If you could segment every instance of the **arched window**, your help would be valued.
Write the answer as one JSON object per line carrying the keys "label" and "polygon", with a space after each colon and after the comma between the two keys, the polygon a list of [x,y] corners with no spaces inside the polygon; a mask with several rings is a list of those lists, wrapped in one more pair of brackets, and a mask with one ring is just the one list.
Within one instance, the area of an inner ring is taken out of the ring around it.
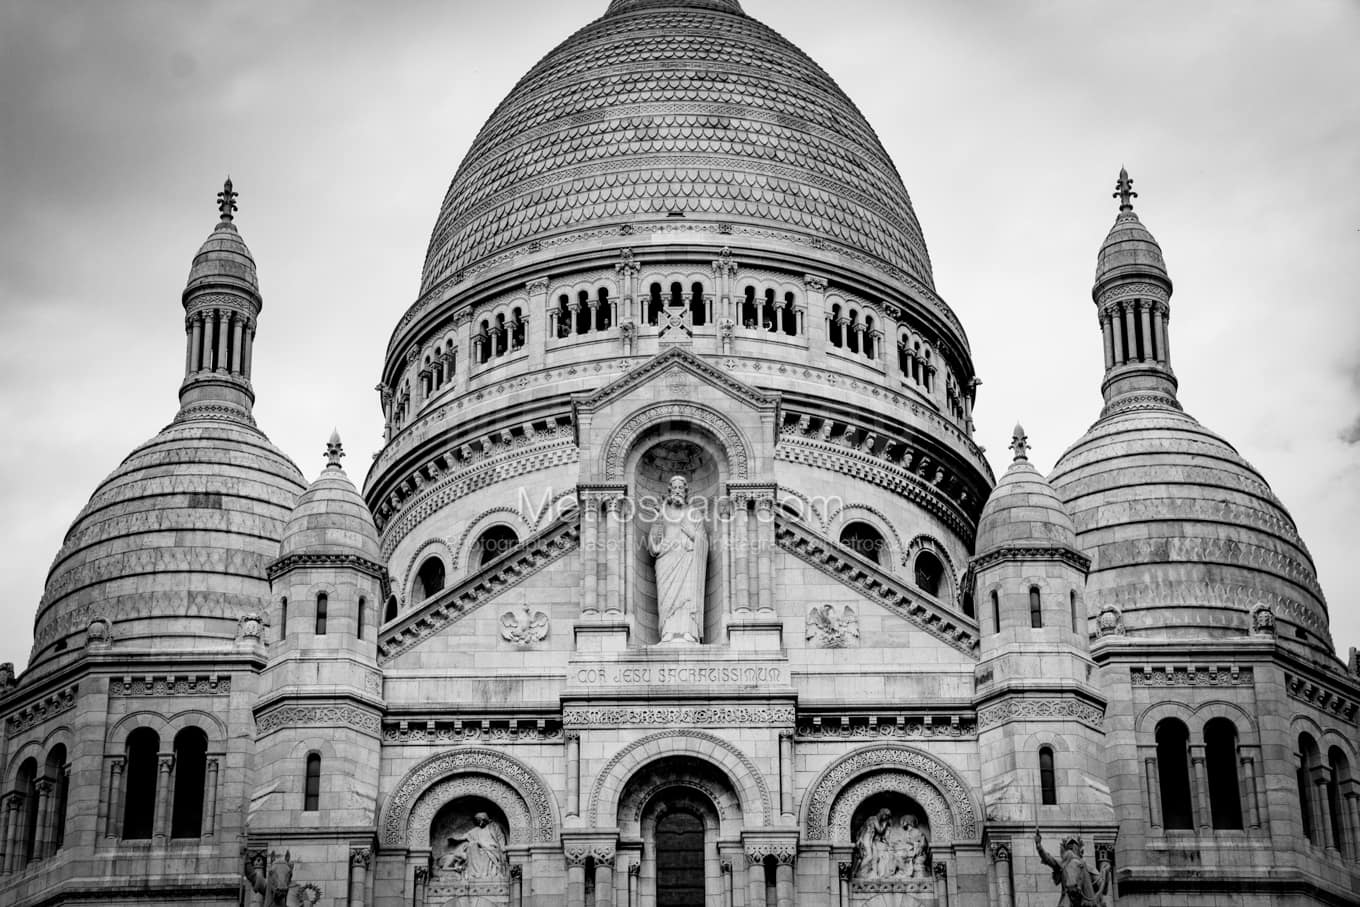
{"label": "arched window", "polygon": [[793,292],[786,292],[784,299],[783,316],[783,333],[790,336],[794,336],[798,334],[797,323],[797,312],[795,304],[795,298]]}
{"label": "arched window", "polygon": [[49,829],[50,853],[60,849],[64,842],[65,822],[68,803],[69,787],[69,770],[67,749],[64,744],[57,744],[49,753],[46,761],[45,776],[53,785],[51,793],[52,803],[49,815]]}
{"label": "arched window", "polygon": [[597,292],[596,329],[601,331],[608,330],[612,325],[612,310],[607,289],[601,287]]}
{"label": "arched window", "polygon": [[702,283],[696,282],[691,287],[690,309],[692,324],[696,326],[702,326],[706,324],[706,304]]}
{"label": "arched window", "polygon": [[325,635],[327,631],[328,607],[328,595],[324,592],[319,592],[316,597],[315,627],[314,631],[316,635]]}
{"label": "arched window", "polygon": [[360,639],[364,639],[365,624],[366,599],[361,596],[358,601],[356,613],[356,638]]}
{"label": "arched window", "polygon": [[1038,587],[1032,585],[1029,589],[1029,604],[1031,624],[1032,628],[1042,628],[1043,622],[1041,603],[1041,594]]}
{"label": "arched window", "polygon": [[35,856],[38,822],[38,768],[36,760],[30,757],[21,764],[16,780],[16,790],[21,799],[17,818],[21,835],[18,839],[18,866],[21,867]]}
{"label": "arched window", "polygon": [[688,812],[677,810],[660,817],[655,826],[656,898],[657,906],[701,904],[705,902],[705,880],[703,872],[705,856],[705,835],[702,820]]}
{"label": "arched window", "polygon": [[860,340],[860,328],[859,315],[858,311],[854,309],[850,309],[848,315],[848,324],[845,339],[845,346],[851,352],[858,353],[860,350],[859,346]]}
{"label": "arched window", "polygon": [[571,316],[568,302],[568,298],[566,294],[559,295],[557,310],[557,326],[556,333],[559,338],[564,338],[570,336],[571,332]]}
{"label": "arched window", "polygon": [[1041,801],[1043,805],[1056,805],[1057,801],[1056,794],[1056,782],[1054,758],[1054,750],[1049,746],[1042,746],[1039,750],[1040,784],[1041,790]]}
{"label": "arched window", "polygon": [[1297,771],[1297,781],[1301,815],[1305,835],[1310,842],[1316,846],[1321,846],[1325,841],[1325,835],[1322,830],[1322,823],[1327,822],[1327,816],[1319,814],[1315,808],[1317,804],[1314,798],[1314,772],[1321,768],[1321,755],[1317,744],[1311,735],[1304,733],[1299,737],[1299,767]]}
{"label": "arched window", "polygon": [[991,590],[990,595],[990,600],[992,612],[993,626],[993,632],[998,632],[1001,628],[999,601],[999,593],[995,590]]}
{"label": "arched window", "polygon": [[904,378],[910,377],[911,371],[911,364],[912,358],[909,347],[905,340],[899,339],[897,347],[899,370]]}
{"label": "arched window", "polygon": [[413,585],[412,598],[416,601],[422,601],[442,591],[445,585],[445,578],[446,574],[444,562],[438,556],[430,556],[421,565],[417,572],[416,580]]}
{"label": "arched window", "polygon": [[828,340],[833,347],[841,348],[844,344],[844,332],[842,322],[841,307],[837,304],[833,304],[830,311],[830,316],[828,322]]}
{"label": "arched window", "polygon": [[874,563],[883,564],[886,557],[886,543],[884,537],[875,527],[863,522],[850,522],[841,531],[839,540],[841,545],[853,551],[861,557]]}
{"label": "arched window", "polygon": [[1229,719],[1220,717],[1210,720],[1205,726],[1205,762],[1212,824],[1215,829],[1241,829],[1243,825],[1237,749],[1237,734],[1235,726]]}
{"label": "arched window", "polygon": [[873,318],[866,316],[863,344],[863,353],[865,357],[871,360],[875,358],[876,352],[874,344],[874,338],[875,324]]}
{"label": "arched window", "polygon": [[1339,747],[1332,746],[1328,754],[1328,760],[1330,775],[1327,787],[1328,805],[1333,827],[1336,847],[1341,854],[1352,859],[1356,858],[1356,842],[1351,840],[1344,818],[1345,805],[1343,800],[1342,789],[1351,780],[1349,762],[1345,754]]}
{"label": "arched window", "polygon": [[589,333],[592,326],[592,309],[590,303],[590,297],[587,291],[583,290],[578,292],[578,308],[576,314],[575,332],[579,335]]}
{"label": "arched window", "polygon": [[1071,622],[1073,633],[1081,634],[1081,627],[1079,621],[1077,595],[1075,590],[1070,590],[1069,595],[1070,600]]}
{"label": "arched window", "polygon": [[175,761],[171,836],[177,838],[201,837],[205,786],[207,738],[202,729],[191,727],[179,731],[174,740]]}
{"label": "arched window", "polygon": [[492,342],[489,322],[484,319],[481,323],[478,336],[480,353],[479,360],[482,364],[488,362],[491,356],[492,350]]}
{"label": "arched window", "polygon": [[123,839],[151,839],[154,828],[154,809],[152,805],[156,803],[158,764],[159,738],[156,732],[149,728],[137,728],[128,735],[124,776],[125,787],[123,799]]}
{"label": "arched window", "polygon": [[304,791],[304,799],[303,810],[310,812],[319,811],[319,804],[321,769],[321,755],[315,752],[307,754],[305,766]]}
{"label": "arched window", "polygon": [[519,350],[524,346],[525,340],[525,324],[522,310],[517,307],[512,310],[510,325],[510,346],[511,350]]}
{"label": "arched window", "polygon": [[286,596],[282,596],[280,604],[280,616],[279,639],[282,640],[286,638],[287,634],[288,610],[288,600]]}
{"label": "arched window", "polygon": [[1160,785],[1160,797],[1165,829],[1192,829],[1193,825],[1188,760],[1188,745],[1189,733],[1185,723],[1173,718],[1161,720],[1156,728],[1157,766]]}
{"label": "arched window", "polygon": [[396,619],[398,615],[398,601],[396,595],[390,595],[386,603],[384,613],[384,622],[389,622]]}
{"label": "arched window", "polygon": [[508,351],[509,343],[508,331],[505,316],[503,313],[495,315],[494,340],[494,352],[497,357],[502,356]]}
{"label": "arched window", "polygon": [[965,592],[962,597],[962,609],[965,616],[976,619],[974,597],[972,592]]}
{"label": "arched window", "polygon": [[934,597],[939,597],[944,568],[939,558],[930,551],[921,551],[917,556],[914,562],[915,583],[921,590]]}
{"label": "arched window", "polygon": [[758,328],[759,318],[758,308],[756,302],[756,289],[752,286],[747,286],[744,291],[744,297],[742,305],[741,326],[748,328]]}
{"label": "arched window", "polygon": [[662,288],[660,283],[652,283],[650,287],[650,294],[648,304],[648,324],[656,327],[659,323],[661,313],[664,307],[664,303],[662,297]]}
{"label": "arched window", "polygon": [[677,281],[670,284],[670,292],[668,306],[674,308],[680,308],[685,306],[684,293],[683,285]]}
{"label": "arched window", "polygon": [[469,565],[472,570],[490,563],[516,546],[520,542],[514,528],[500,524],[488,528],[478,537],[469,556]]}
{"label": "arched window", "polygon": [[778,330],[776,305],[775,300],[775,290],[766,288],[761,313],[760,327],[767,332],[774,332]]}

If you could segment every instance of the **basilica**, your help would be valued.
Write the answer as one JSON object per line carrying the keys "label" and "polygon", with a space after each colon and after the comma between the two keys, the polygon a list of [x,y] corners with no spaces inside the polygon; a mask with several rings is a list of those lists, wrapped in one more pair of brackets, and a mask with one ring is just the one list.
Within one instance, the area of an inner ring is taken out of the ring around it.
{"label": "basilica", "polygon": [[254,421],[253,354],[264,302],[230,181],[182,291],[185,345],[179,411],[96,488],[56,552],[36,614],[27,669],[0,668],[0,905],[144,905],[150,907],[1129,907],[1339,905],[1360,903],[1360,667],[1337,658],[1324,596],[1296,525],[1260,473],[1177,402],[1169,269],[1128,173],[1117,174],[1108,235],[1091,237],[1094,311],[1071,301],[1104,353],[1103,406],[1046,477],[1030,464],[1025,429],[1015,426],[1006,472],[994,477],[972,431],[979,381],[962,322],[936,291],[922,230],[897,170],[859,110],[817,63],[731,0],[618,0],[541,59],[497,107],[462,160],[434,221],[419,293],[392,329],[377,374],[385,443],[362,478],[336,433],[296,465]]}

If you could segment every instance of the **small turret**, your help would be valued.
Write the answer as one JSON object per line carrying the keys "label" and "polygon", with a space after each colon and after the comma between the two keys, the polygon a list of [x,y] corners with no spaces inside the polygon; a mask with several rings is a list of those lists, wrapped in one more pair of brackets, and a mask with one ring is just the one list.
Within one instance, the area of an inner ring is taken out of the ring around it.
{"label": "small turret", "polygon": [[1134,213],[1132,201],[1137,195],[1126,169],[1121,168],[1114,196],[1120,200],[1118,215],[1099,251],[1092,297],[1097,306],[1104,344],[1105,377],[1101,388],[1108,406],[1121,397],[1136,394],[1146,395],[1149,401],[1179,409],[1176,399],[1177,382],[1171,366],[1168,335],[1169,307],[1172,285],[1160,246]]}

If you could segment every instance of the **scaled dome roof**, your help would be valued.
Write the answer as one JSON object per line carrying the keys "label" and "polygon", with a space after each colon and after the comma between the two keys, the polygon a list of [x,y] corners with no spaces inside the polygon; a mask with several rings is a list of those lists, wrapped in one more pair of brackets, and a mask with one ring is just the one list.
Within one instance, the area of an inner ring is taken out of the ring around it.
{"label": "scaled dome roof", "polygon": [[1078,550],[1073,522],[1062,502],[1052,487],[1031,463],[1022,456],[1014,461],[989,495],[979,520],[975,548],[978,556],[1002,548],[1064,548]]}
{"label": "scaled dome roof", "polygon": [[[1238,635],[1251,627],[1251,611],[1258,602],[1269,605],[1277,620],[1305,631],[1309,642],[1331,648],[1326,606],[1311,558],[1292,519],[1264,479],[1233,447],[1178,408],[1131,399],[1116,405],[1060,458],[1049,479],[1071,513],[1082,550],[1092,558],[1086,595],[1092,615],[1108,604],[1120,608],[1130,634],[1148,633],[1169,637]],[[1293,630],[1281,629],[1280,635],[1295,638]]]}
{"label": "scaled dome roof", "polygon": [[[239,619],[270,598],[265,568],[275,557],[286,520],[305,485],[297,467],[255,427],[230,419],[190,419],[173,423],[133,451],[100,485],[72,524],[50,570],[36,620],[31,665],[38,666],[56,653],[50,646],[85,630],[97,617],[110,621],[115,644],[154,644],[159,650],[188,649],[234,640]],[[67,647],[78,652],[79,638]]]}
{"label": "scaled dome roof", "polygon": [[519,248],[567,234],[621,235],[630,224],[668,221],[734,223],[862,252],[934,289],[923,235],[900,175],[865,118],[831,78],[804,53],[768,27],[745,15],[733,0],[614,0],[605,15],[564,41],[526,74],[486,122],[451,182],[433,231],[422,276],[422,297],[461,279],[464,268],[484,269]]}
{"label": "scaled dome roof", "polygon": [[334,453],[328,465],[297,501],[284,529],[279,548],[279,559],[301,554],[355,556],[377,563],[381,561],[377,530],[367,504],[339,464],[340,446],[338,435],[333,435],[328,447]]}

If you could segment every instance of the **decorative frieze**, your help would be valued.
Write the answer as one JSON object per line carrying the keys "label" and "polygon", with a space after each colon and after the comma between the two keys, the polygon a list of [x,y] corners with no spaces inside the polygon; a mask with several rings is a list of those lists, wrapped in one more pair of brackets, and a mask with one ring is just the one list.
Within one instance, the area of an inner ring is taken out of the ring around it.
{"label": "decorative frieze", "polygon": [[1291,698],[1339,718],[1353,725],[1357,723],[1358,704],[1354,699],[1344,696],[1335,690],[1300,675],[1287,672],[1285,676],[1287,693]]}
{"label": "decorative frieze", "polygon": [[1253,682],[1253,670],[1249,667],[1240,667],[1233,665],[1171,665],[1145,666],[1131,669],[1130,682],[1132,686],[1230,686],[1243,685],[1250,686]]}
{"label": "decorative frieze", "polygon": [[109,682],[109,697],[143,697],[225,695],[231,692],[231,677],[213,674],[186,676],[165,675],[159,676],[125,676],[121,678],[111,678]]}
{"label": "decorative frieze", "polygon": [[304,706],[284,705],[269,710],[256,717],[257,732],[261,736],[286,727],[350,727],[376,735],[380,732],[380,719],[377,713],[346,704],[329,704]]}
{"label": "decorative frieze", "polygon": [[57,691],[21,709],[7,719],[6,726],[8,735],[13,736],[35,727],[56,716],[72,709],[76,703],[77,686],[73,685]]}
{"label": "decorative frieze", "polygon": [[418,745],[444,744],[513,743],[553,743],[563,740],[562,722],[551,719],[535,719],[489,718],[385,722],[382,731],[382,739],[388,743]]}
{"label": "decorative frieze", "polygon": [[977,715],[977,725],[980,730],[1008,721],[1040,721],[1069,719],[1078,721],[1099,730],[1104,718],[1104,709],[1090,702],[1069,697],[1049,698],[1028,698],[1010,698],[979,708]]}
{"label": "decorative frieze", "polygon": [[793,726],[795,719],[795,708],[791,706],[585,706],[564,708],[562,721],[566,726],[576,728],[649,727],[698,727]]}
{"label": "decorative frieze", "polygon": [[955,739],[975,736],[977,729],[977,720],[971,716],[958,714],[924,716],[920,715],[843,714],[835,715],[800,716],[797,727],[797,736],[805,742],[834,739],[840,740],[849,739]]}

